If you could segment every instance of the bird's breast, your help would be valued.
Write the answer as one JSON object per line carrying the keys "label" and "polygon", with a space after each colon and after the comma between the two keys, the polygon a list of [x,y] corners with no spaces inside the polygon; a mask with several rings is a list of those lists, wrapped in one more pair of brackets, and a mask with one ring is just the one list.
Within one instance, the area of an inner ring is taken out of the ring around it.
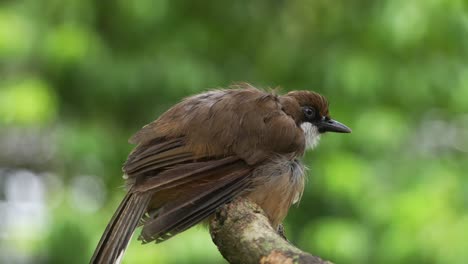
{"label": "bird's breast", "polygon": [[254,171],[255,187],[247,196],[249,198],[254,202],[261,206],[269,218],[274,228],[276,228],[285,218],[291,205],[299,201],[302,195],[304,188],[305,176],[304,167],[297,159],[291,160],[280,157],[264,164],[260,166]]}

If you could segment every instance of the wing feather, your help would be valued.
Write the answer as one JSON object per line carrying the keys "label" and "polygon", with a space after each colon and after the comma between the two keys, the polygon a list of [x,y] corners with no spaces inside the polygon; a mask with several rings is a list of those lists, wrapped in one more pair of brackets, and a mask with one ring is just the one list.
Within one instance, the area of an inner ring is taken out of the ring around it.
{"label": "wing feather", "polygon": [[150,177],[145,179],[145,182],[135,187],[138,191],[142,192],[150,190],[158,191],[175,187],[191,182],[195,182],[201,179],[216,176],[223,177],[219,170],[221,168],[228,170],[232,167],[234,167],[239,160],[238,158],[232,156],[218,160],[202,161],[185,164],[181,164],[168,169],[162,172],[155,177]]}
{"label": "wing feather", "polygon": [[[203,182],[191,182],[190,186],[180,187],[186,193],[179,198],[169,202],[162,207],[154,219],[146,220],[144,226],[140,239],[145,242],[149,242],[155,240],[159,242],[163,241],[185,230],[198,223],[213,213],[221,205],[232,200],[243,192],[247,191],[252,181],[249,176],[252,169],[242,161],[238,161],[237,166],[233,167],[227,172],[225,167],[219,167],[214,170],[218,172],[223,172],[222,176],[212,179],[217,175],[206,178]],[[212,172],[208,175],[214,175]]]}

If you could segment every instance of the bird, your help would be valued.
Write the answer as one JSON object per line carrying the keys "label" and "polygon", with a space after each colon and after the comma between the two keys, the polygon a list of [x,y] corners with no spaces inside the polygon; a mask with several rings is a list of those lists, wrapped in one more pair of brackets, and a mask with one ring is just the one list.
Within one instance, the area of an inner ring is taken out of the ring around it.
{"label": "bird", "polygon": [[160,243],[211,217],[218,208],[238,197],[244,197],[259,205],[265,212],[272,227],[278,229],[291,206],[299,201],[303,193],[305,181],[305,168],[301,161],[304,152],[317,146],[321,135],[327,132],[350,133],[351,129],[330,117],[328,100],[318,93],[308,90],[292,91],[280,96],[273,90],[259,89],[248,83],[239,83],[224,89],[215,89],[183,99],[132,136],[128,142],[136,145],[122,167],[128,191],[107,226],[89,263],[119,263],[137,226],[143,227],[139,239],[144,243],[153,242]]}

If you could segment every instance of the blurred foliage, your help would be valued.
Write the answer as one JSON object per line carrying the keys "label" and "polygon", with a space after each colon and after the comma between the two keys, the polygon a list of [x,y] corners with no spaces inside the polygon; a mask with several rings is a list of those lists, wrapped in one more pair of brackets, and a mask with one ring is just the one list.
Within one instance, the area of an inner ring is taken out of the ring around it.
{"label": "blurred foliage", "polygon": [[[468,161],[468,3],[462,0],[420,0],[284,1],[82,0],[10,1],[0,2],[0,148],[0,169],[27,169],[35,172],[42,181],[46,220],[45,234],[32,232],[25,236],[5,236],[7,244],[20,244],[18,251],[0,250],[0,262],[29,263],[83,263],[89,258],[106,224],[123,195],[120,167],[132,147],[125,142],[131,134],[185,96],[238,81],[247,81],[261,87],[281,86],[285,90],[309,89],[323,93],[330,99],[332,116],[353,128],[352,135],[325,135],[318,149],[306,156],[305,161],[310,169],[307,189],[299,208],[293,208],[285,223],[291,240],[305,250],[338,263],[465,263],[468,258]],[[196,228],[160,245],[140,245],[134,240],[127,253],[124,263],[224,263],[205,230]],[[15,185],[0,179],[0,199],[11,197]],[[36,220],[25,212],[26,225]]]}

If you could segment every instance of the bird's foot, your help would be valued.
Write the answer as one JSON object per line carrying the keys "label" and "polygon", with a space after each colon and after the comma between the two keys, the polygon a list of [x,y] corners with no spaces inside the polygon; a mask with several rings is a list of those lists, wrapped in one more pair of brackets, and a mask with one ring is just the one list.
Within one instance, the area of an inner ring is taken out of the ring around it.
{"label": "bird's foot", "polygon": [[285,231],[283,224],[279,224],[277,229],[277,233],[284,239],[289,242],[289,241],[286,236]]}

